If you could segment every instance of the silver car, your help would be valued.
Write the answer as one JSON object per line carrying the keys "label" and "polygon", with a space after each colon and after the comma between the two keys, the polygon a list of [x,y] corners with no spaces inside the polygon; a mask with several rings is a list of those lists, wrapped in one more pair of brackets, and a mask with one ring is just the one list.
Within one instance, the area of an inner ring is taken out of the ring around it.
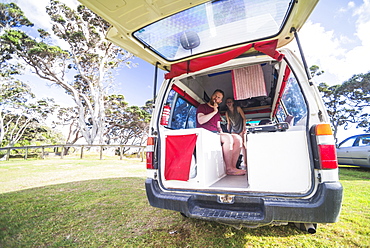
{"label": "silver car", "polygon": [[370,168],[370,134],[362,134],[358,135],[352,136],[346,139],[339,144],[337,149],[337,153],[338,163],[344,165],[353,165]]}

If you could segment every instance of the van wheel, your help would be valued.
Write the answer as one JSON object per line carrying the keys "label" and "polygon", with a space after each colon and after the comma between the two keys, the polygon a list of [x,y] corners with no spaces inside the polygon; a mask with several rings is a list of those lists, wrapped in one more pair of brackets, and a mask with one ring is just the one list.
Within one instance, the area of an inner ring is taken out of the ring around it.
{"label": "van wheel", "polygon": [[188,218],[188,216],[184,213],[180,212],[180,213],[183,217]]}

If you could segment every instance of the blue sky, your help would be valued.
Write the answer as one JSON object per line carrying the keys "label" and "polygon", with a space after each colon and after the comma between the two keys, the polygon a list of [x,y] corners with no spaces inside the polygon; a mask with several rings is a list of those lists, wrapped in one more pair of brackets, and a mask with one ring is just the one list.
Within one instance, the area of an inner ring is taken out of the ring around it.
{"label": "blue sky", "polygon": [[[366,73],[370,71],[370,66],[368,62],[370,55],[370,0],[357,0],[353,1],[335,0],[321,0],[316,7],[309,19],[300,31],[299,36],[309,66],[314,64],[319,66],[325,73],[321,76],[314,78],[317,83],[322,82],[326,82],[329,84],[339,84],[350,78],[353,74]],[[131,105],[143,106],[147,100],[152,98],[153,94],[154,67],[136,57],[133,61],[139,65],[130,69],[126,68],[121,69],[116,82],[118,86],[115,93],[119,93],[124,95],[127,102]],[[44,9],[49,0],[39,0],[35,1],[23,0],[12,0],[20,6],[30,20],[35,23],[35,26],[50,30],[51,26]],[[66,99],[62,90],[54,86],[47,86],[48,83],[40,80],[35,77],[28,77],[28,83],[36,89],[38,97],[54,97],[58,103],[67,103]],[[75,0],[60,0],[71,7],[77,3]],[[159,75],[158,86],[161,84],[164,72],[160,71]],[[292,49],[296,50],[295,41],[288,44]],[[3,2],[12,2],[7,0],[0,0]]]}
{"label": "blue sky", "polygon": [[307,60],[308,65],[318,64],[321,69],[325,71],[324,75],[315,79],[320,82],[323,81],[332,84],[339,84],[349,79],[352,75],[360,73],[366,73],[370,71],[370,67],[367,61],[370,54],[370,37],[369,33],[370,27],[370,4],[369,0],[344,1],[327,0],[320,1],[308,21],[303,27],[300,33],[300,38]]}

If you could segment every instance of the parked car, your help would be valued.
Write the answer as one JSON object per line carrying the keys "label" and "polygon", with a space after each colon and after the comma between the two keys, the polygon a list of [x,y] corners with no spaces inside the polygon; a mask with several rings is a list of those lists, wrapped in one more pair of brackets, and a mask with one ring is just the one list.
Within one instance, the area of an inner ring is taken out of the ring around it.
{"label": "parked car", "polygon": [[[145,184],[149,203],[155,207],[177,211],[188,217],[220,222],[236,226],[256,227],[266,225],[280,225],[292,222],[313,233],[317,224],[337,222],[341,207],[343,189],[339,181],[335,144],[327,112],[315,84],[311,80],[301,48],[300,57],[284,46],[290,42],[298,37],[298,32],[319,0],[266,0],[262,1],[242,0],[228,0],[208,1],[202,0],[160,1],[136,0],[117,1],[113,0],[79,0],[84,4],[112,24],[107,38],[135,55],[168,72],[156,98],[150,125],[146,156],[148,177]],[[247,146],[247,174],[243,176],[227,175],[219,135],[196,126],[196,111],[199,104],[207,103],[215,88],[225,91],[224,101],[220,106],[220,113],[224,115],[226,97],[232,97],[242,109],[249,125],[262,124],[250,130]]]}
{"label": "parked car", "polygon": [[344,140],[338,145],[337,149],[337,153],[338,163],[342,165],[353,165],[370,168],[370,134],[362,134],[353,136],[352,136]]}

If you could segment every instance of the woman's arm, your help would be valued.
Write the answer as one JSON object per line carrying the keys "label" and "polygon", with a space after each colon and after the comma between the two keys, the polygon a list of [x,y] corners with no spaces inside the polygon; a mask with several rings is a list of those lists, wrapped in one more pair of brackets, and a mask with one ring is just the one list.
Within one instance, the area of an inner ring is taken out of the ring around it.
{"label": "woman's arm", "polygon": [[241,107],[238,106],[237,109],[238,112],[241,116],[243,120],[243,132],[247,131],[246,130],[246,118],[244,112]]}
{"label": "woman's arm", "polygon": [[231,127],[230,120],[227,110],[225,113],[225,115],[227,122],[227,129],[230,133],[231,130]]}

